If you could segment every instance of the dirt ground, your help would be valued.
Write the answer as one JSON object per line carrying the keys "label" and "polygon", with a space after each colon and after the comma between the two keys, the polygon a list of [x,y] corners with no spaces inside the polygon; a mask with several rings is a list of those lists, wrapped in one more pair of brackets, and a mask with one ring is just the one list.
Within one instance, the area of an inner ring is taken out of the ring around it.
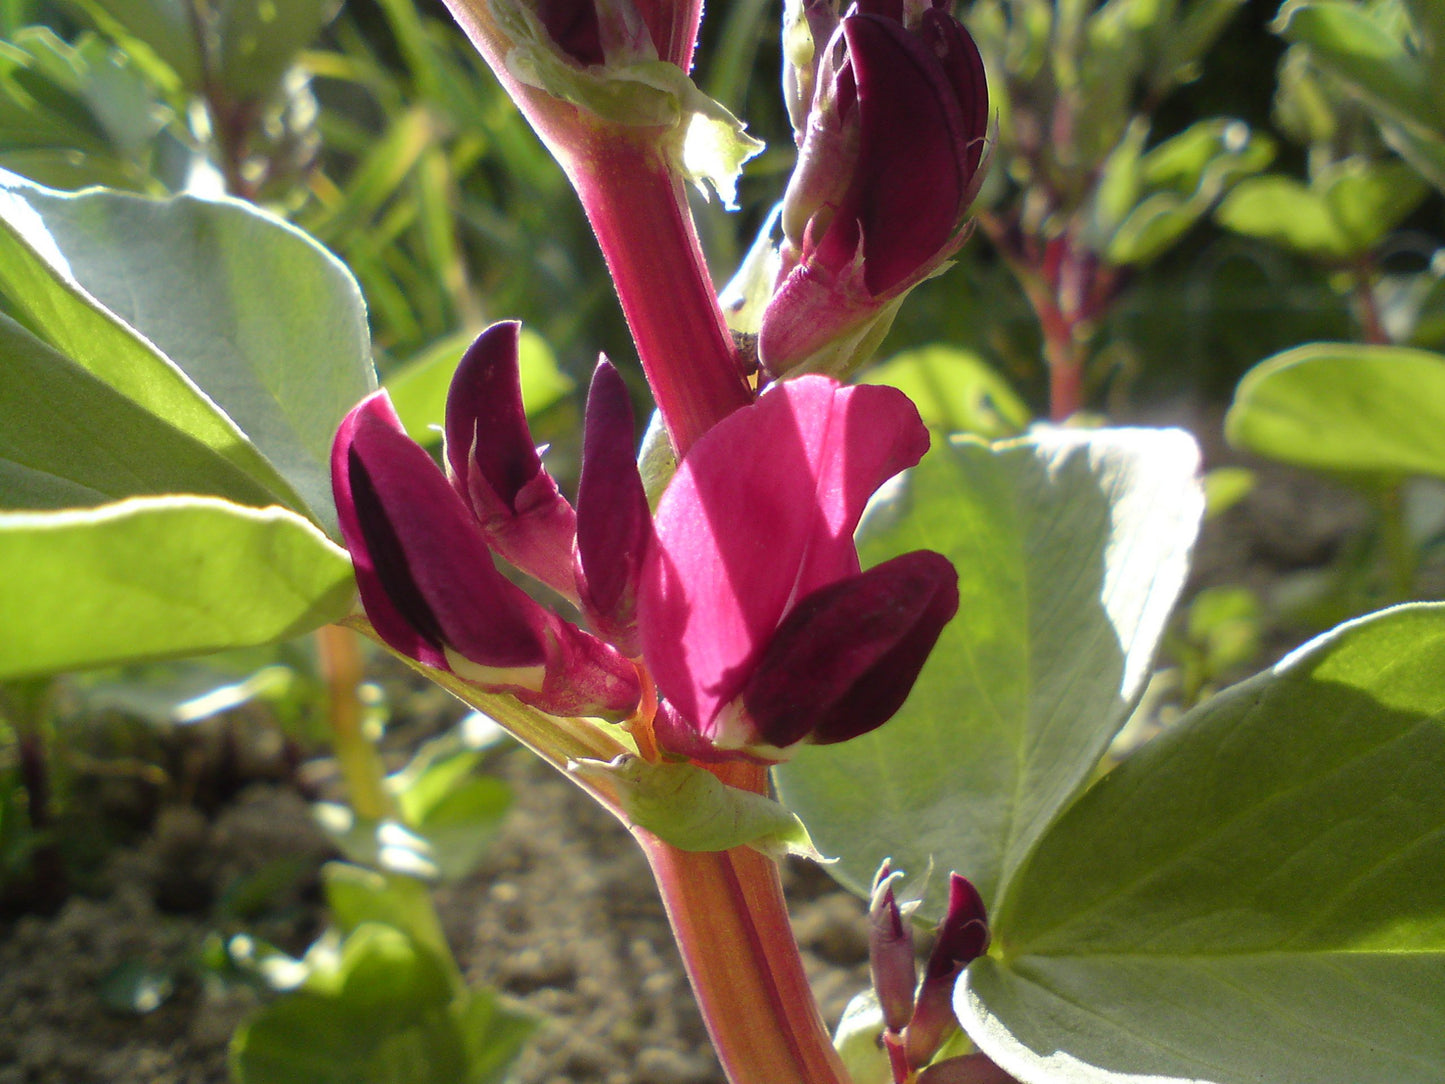
{"label": "dirt ground", "polygon": [[[297,952],[318,932],[321,920],[316,872],[332,852],[295,789],[258,782],[211,819],[190,806],[165,809],[146,840],[111,856],[102,896],[75,895],[52,917],[27,916],[0,928],[0,1084],[222,1084],[227,1081],[226,1052],[231,1033],[259,999],[244,986],[220,983],[190,965],[218,925],[210,903],[281,854],[297,855],[305,865],[288,898],[272,901],[255,935]],[[710,1084],[722,1081],[642,855],[617,823],[525,750],[513,748],[498,754],[490,768],[511,782],[517,799],[483,865],[471,878],[438,893],[445,928],[469,979],[501,990],[546,1019],[516,1067],[519,1084]],[[822,871],[798,863],[786,871],[799,939],[830,1023],[867,980],[862,903],[837,889]],[[117,969],[139,963],[176,972],[174,992],[152,1012],[116,1013],[102,995]]]}

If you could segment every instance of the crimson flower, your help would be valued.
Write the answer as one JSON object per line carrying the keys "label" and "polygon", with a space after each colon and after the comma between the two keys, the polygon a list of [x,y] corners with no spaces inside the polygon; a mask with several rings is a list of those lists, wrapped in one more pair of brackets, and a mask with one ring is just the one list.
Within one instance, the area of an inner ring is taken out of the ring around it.
{"label": "crimson flower", "polygon": [[919,13],[901,0],[859,0],[837,27],[820,58],[798,162],[783,202],[783,260],[777,288],[761,319],[759,358],[776,375],[802,367],[820,368],[818,354],[842,339],[847,354],[886,331],[901,296],[934,273],[963,244],[966,213],[977,189],[988,118],[986,80],[979,52],[965,29],[948,12],[948,0],[936,0]]}
{"label": "crimson flower", "polygon": [[[900,707],[938,635],[958,606],[957,576],[945,557],[920,550],[862,572],[852,536],[868,498],[882,482],[919,461],[929,437],[909,399],[890,387],[846,387],[820,375],[784,382],[705,433],[685,457],[652,517],[633,455],[633,419],[625,385],[608,362],[599,363],[588,397],[582,473],[575,512],[542,465],[527,426],[518,385],[517,325],[499,323],[482,334],[459,365],[447,402],[445,473],[406,435],[384,391],[365,399],[344,420],[333,447],[333,484],[343,534],[353,557],[363,605],[378,635],[399,653],[490,690],[503,691],[553,714],[627,718],[643,702],[639,664],[648,668],[663,699],[655,729],[662,747],[682,757],[777,760],[799,742],[838,742],[880,726]],[[497,569],[496,556],[576,604],[590,632],[543,606]]]}
{"label": "crimson flower", "polygon": [[928,434],[911,402],[894,388],[844,386],[826,377],[810,376],[776,385],[751,406],[735,411],[694,444],[660,502],[639,588],[638,619],[645,657],[658,688],[682,721],[662,716],[659,737],[698,756],[696,738],[710,748],[775,760],[800,741],[827,743],[845,740],[881,725],[900,707],[942,628],[958,609],[957,576],[947,559],[929,551],[910,552],[862,573],[853,535],[869,497],[887,479],[916,463],[928,447]]}
{"label": "crimson flower", "polygon": [[[642,692],[635,666],[613,647],[536,602],[495,567],[492,549],[503,545],[519,569],[571,569],[572,535],[556,528],[557,519],[573,522],[570,505],[560,514],[555,486],[539,465],[521,410],[520,393],[510,402],[506,390],[516,388],[516,325],[493,325],[474,345],[454,382],[448,402],[448,461],[455,472],[450,483],[428,453],[407,436],[384,390],[367,398],[346,416],[332,446],[332,480],[342,534],[352,556],[363,606],[379,637],[395,650],[428,666],[450,671],[487,690],[503,691],[553,714],[625,717],[635,710]],[[512,514],[518,493],[534,495]]]}

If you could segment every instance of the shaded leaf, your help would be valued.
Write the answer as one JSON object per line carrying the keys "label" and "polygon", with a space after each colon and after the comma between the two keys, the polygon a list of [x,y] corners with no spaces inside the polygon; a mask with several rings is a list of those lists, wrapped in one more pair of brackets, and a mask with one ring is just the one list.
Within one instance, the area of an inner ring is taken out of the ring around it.
{"label": "shaded leaf", "polygon": [[[806,747],[774,773],[783,801],[800,815],[823,853],[838,856],[838,879],[863,895],[884,856],[913,876],[957,870],[975,884],[991,906],[1047,825],[1083,785],[1143,689],[1155,648],[1184,577],[1203,506],[1194,442],[1179,430],[1040,430],[1024,439],[989,446],[971,440],[938,445],[895,492],[880,494],[859,535],[865,565],[918,547],[948,555],[959,572],[961,603],[900,714],[874,733],[831,748]],[[921,913],[936,921],[943,916],[946,877],[934,876]]]}

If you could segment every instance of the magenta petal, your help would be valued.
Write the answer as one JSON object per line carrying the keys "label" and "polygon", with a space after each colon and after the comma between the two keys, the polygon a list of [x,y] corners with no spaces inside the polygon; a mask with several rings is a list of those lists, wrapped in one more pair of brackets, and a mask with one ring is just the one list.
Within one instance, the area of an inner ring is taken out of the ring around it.
{"label": "magenta petal", "polygon": [[631,656],[640,653],[636,623],[638,582],[652,533],[652,517],[634,455],[634,421],[627,387],[614,367],[604,359],[596,367],[587,400],[582,468],[577,497],[577,585],[584,612],[598,632]]}
{"label": "magenta petal", "polygon": [[550,615],[495,569],[486,541],[471,514],[427,454],[401,431],[383,392],[354,409],[340,430],[333,454],[339,506],[344,493],[348,507],[343,517],[343,532],[355,556],[364,604],[379,634],[396,649],[432,666],[446,666],[444,646],[478,665],[498,669],[533,668],[545,663]]}
{"label": "magenta petal", "polygon": [[699,439],[681,465],[657,509],[655,541],[645,562],[638,608],[644,652],[661,692],[705,734],[722,706],[739,695],[767,642],[789,608],[817,588],[859,572],[853,534],[868,498],[886,479],[916,463],[928,447],[928,434],[911,402],[895,389],[879,386],[846,387],[822,376],[807,376],[776,385],[754,404],[734,412]]}
{"label": "magenta petal", "polygon": [[956,613],[959,601],[956,572],[946,557],[930,551],[915,551],[813,592],[790,611],[762,654],[756,672],[742,692],[743,705],[762,743],[782,749],[802,740],[826,744],[847,740],[881,726],[901,707],[944,626]]}
{"label": "magenta petal", "polygon": [[445,430],[446,460],[452,484],[470,506],[491,547],[509,563],[568,597],[573,597],[572,554],[575,537],[575,515],[540,459],[526,418],[521,389],[519,361],[519,323],[500,322],[486,329],[465,353],[455,373],[448,393]]}

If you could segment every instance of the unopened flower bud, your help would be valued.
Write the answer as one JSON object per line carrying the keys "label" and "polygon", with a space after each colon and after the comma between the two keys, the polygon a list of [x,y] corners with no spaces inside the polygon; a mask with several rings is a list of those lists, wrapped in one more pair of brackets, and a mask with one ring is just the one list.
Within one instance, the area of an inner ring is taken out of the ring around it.
{"label": "unopened flower bud", "polygon": [[929,1066],[917,1075],[917,1084],[1018,1084],[1015,1078],[1006,1072],[983,1053],[974,1053],[959,1057],[946,1059]]}
{"label": "unopened flower bud", "polygon": [[954,872],[951,876],[948,911],[938,930],[936,942],[925,967],[924,978],[919,990],[914,1014],[904,1035],[908,1066],[917,1069],[927,1064],[958,1025],[952,1006],[953,989],[964,968],[987,950],[990,936],[984,903],[973,884]]}
{"label": "unopened flower bud", "polygon": [[916,979],[916,965],[911,931],[895,898],[891,883],[902,874],[893,871],[886,858],[875,876],[868,915],[870,974],[887,1029],[900,1033],[913,1014]]}
{"label": "unopened flower bud", "polygon": [[651,513],[634,455],[634,420],[627,389],[616,369],[603,358],[595,370],[587,400],[582,467],[577,496],[577,528],[576,581],[583,610],[595,630],[630,657],[641,653],[636,621],[638,584],[652,532]]}
{"label": "unopened flower bud", "polygon": [[965,215],[976,191],[987,123],[987,92],[982,60],[970,36],[944,9],[873,0],[847,14],[817,60],[815,88],[798,163],[784,199],[782,277],[761,322],[760,360],[776,376],[801,368],[840,374],[859,364],[883,336],[906,292],[938,270],[963,242]]}

